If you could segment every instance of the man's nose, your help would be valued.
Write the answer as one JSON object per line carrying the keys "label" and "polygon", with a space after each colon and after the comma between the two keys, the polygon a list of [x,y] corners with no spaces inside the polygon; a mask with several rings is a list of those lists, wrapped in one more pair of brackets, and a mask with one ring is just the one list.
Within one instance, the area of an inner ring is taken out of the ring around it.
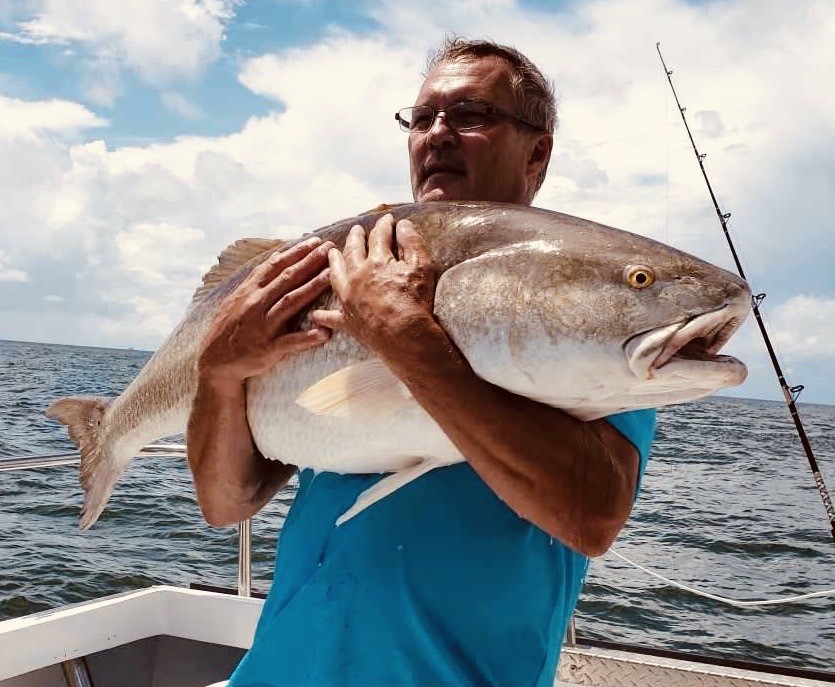
{"label": "man's nose", "polygon": [[448,143],[454,143],[457,133],[449,124],[447,120],[447,113],[443,111],[437,113],[430,127],[425,134],[430,145],[436,147]]}

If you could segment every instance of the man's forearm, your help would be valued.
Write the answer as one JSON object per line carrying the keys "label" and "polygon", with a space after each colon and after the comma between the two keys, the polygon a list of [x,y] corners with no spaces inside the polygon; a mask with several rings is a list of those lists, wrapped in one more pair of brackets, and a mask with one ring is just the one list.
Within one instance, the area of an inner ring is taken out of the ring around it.
{"label": "man's forearm", "polygon": [[557,409],[511,393],[478,377],[439,325],[433,325],[416,342],[414,356],[403,350],[387,362],[395,373],[404,381],[420,404],[429,412],[489,486],[516,512],[576,550],[591,555],[599,555],[607,549],[627,518],[633,501],[638,466],[637,453],[632,445],[605,420],[583,422]]}
{"label": "man's forearm", "polygon": [[264,458],[254,444],[247,420],[245,386],[243,382],[214,383],[201,377],[189,420],[187,435],[188,457],[193,476],[199,504],[206,520],[212,525],[221,526],[245,520],[258,512],[289,479],[295,471],[295,467]]}
{"label": "man's forearm", "polygon": [[272,254],[255,267],[219,305],[197,354],[198,385],[189,420],[187,433],[188,455],[199,503],[207,521],[214,525],[225,525],[244,520],[258,511],[289,479],[296,468],[263,457],[255,446],[246,417],[245,380],[275,368],[287,357],[323,344],[329,339],[329,332],[316,328],[301,332],[288,330],[288,323],[328,288],[327,251],[334,245],[314,237]]}

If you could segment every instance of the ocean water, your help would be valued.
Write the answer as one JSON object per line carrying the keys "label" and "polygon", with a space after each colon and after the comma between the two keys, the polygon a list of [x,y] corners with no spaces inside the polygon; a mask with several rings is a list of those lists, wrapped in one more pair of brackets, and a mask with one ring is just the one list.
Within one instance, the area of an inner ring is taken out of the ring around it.
{"label": "ocean water", "polygon": [[[820,498],[784,405],[747,399],[714,398],[660,411],[656,444],[634,514],[613,548],[647,568],[688,586],[740,600],[774,598],[835,588],[835,549]],[[236,584],[237,529],[211,529],[201,520],[184,460],[149,458],[132,463],[97,525],[84,534],[76,527],[82,496],[74,466],[0,473],[0,620],[158,583],[185,585],[195,582],[231,587]],[[765,608],[735,608],[679,590],[608,555],[594,561],[576,614],[578,635],[794,666],[835,669],[835,596]],[[0,341],[0,459],[72,450],[63,428],[43,417],[43,410],[54,397],[74,394],[118,395],[151,355],[145,352]],[[277,535],[294,495],[294,481],[253,520],[253,588],[269,589]],[[822,471],[835,494],[835,406],[800,405],[801,413]]]}

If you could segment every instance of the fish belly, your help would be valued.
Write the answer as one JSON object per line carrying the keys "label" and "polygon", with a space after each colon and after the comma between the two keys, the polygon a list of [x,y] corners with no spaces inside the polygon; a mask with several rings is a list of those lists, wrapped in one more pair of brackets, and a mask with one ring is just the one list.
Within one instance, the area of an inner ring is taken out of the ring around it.
{"label": "fish belly", "polygon": [[340,353],[338,341],[333,347],[329,345],[294,357],[268,374],[247,381],[247,415],[254,441],[264,456],[303,468],[340,473],[378,473],[400,471],[426,459],[439,466],[464,461],[463,456],[426,411],[413,399],[383,415],[369,418],[342,417],[312,412],[297,404],[296,400],[304,391],[335,371],[370,357],[355,345]]}

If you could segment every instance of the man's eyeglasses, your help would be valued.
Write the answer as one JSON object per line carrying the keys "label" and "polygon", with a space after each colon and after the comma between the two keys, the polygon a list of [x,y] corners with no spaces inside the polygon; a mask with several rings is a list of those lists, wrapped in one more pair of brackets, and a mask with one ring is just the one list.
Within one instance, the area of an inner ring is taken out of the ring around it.
{"label": "man's eyeglasses", "polygon": [[469,131],[481,128],[488,125],[498,119],[506,119],[535,130],[542,130],[542,128],[494,105],[475,101],[467,101],[453,104],[445,108],[437,108],[428,105],[424,105],[405,108],[398,111],[395,116],[402,130],[411,133],[424,133],[431,128],[436,118],[442,111],[445,115],[445,122],[451,128],[457,131]]}

